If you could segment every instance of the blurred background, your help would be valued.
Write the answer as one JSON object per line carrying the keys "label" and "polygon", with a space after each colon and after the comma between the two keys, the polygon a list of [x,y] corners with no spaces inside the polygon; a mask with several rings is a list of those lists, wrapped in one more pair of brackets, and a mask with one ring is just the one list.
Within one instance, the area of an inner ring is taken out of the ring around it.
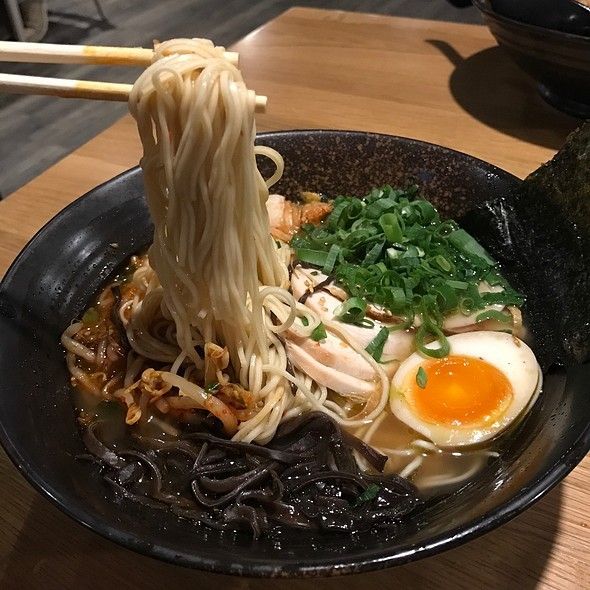
{"label": "blurred background", "polygon": [[[317,0],[287,1],[283,0],[0,0],[0,38],[59,43],[138,46],[150,46],[154,39],[164,40],[175,37],[208,37],[220,45],[228,46],[259,26],[293,6],[306,6],[460,22],[481,23],[481,18],[475,7],[458,8],[470,2],[462,0]],[[0,94],[0,195],[6,196],[107,127],[126,112],[126,104],[76,100],[57,100],[49,97],[23,96]],[[1,71],[9,73],[128,82],[133,80],[134,73],[127,68],[96,66],[2,63]],[[31,145],[43,146],[43,150],[32,150]]]}

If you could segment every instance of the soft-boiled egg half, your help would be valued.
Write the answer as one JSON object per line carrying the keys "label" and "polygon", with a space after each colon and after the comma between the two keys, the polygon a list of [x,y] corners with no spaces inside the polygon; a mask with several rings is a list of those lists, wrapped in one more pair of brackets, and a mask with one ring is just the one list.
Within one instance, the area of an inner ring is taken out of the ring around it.
{"label": "soft-boiled egg half", "polygon": [[392,412],[397,418],[441,447],[454,447],[476,444],[490,439],[502,432],[533,404],[541,388],[542,374],[533,352],[524,342],[507,333],[480,331],[449,336],[450,354],[443,358],[430,358],[416,352],[402,362],[392,381],[390,401]]}

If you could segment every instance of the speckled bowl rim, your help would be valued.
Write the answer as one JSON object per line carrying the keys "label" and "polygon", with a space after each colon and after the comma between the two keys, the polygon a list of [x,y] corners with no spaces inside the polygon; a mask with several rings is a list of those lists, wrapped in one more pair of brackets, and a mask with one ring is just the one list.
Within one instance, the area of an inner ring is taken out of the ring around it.
{"label": "speckled bowl rim", "polygon": [[[40,475],[29,467],[25,458],[13,444],[4,426],[0,422],[0,442],[11,461],[32,486],[68,516],[89,529],[127,549],[174,564],[214,573],[257,578],[296,578],[330,576],[361,573],[404,564],[449,550],[478,537],[504,524],[525,510],[547,493],[573,470],[590,449],[590,423],[552,468],[512,498],[468,524],[434,536],[426,543],[410,546],[403,551],[392,554],[386,549],[377,550],[362,558],[356,557],[354,562],[347,563],[345,555],[337,558],[321,558],[321,562],[308,565],[290,562],[283,567],[272,566],[261,560],[236,559],[242,563],[233,562],[221,558],[209,559],[195,555],[179,554],[172,550],[156,545],[148,546],[145,540],[117,529],[103,522],[88,511],[70,508],[62,492],[44,481]],[[319,135],[336,133],[342,137],[359,135],[398,140],[410,144],[436,149],[458,158],[473,161],[493,173],[519,182],[517,177],[487,162],[464,153],[439,145],[404,137],[350,130],[302,129],[257,134],[257,140],[261,142],[268,138],[315,134]],[[9,282],[18,269],[28,249],[44,239],[54,223],[75,208],[77,203],[99,189],[138,173],[139,167],[134,167],[101,184],[68,205],[43,226],[31,239],[15,259],[2,279],[1,284]]]}

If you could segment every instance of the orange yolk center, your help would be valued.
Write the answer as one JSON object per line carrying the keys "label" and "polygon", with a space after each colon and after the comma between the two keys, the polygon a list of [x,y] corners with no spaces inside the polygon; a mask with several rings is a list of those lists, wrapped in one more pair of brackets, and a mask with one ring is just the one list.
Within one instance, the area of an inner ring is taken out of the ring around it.
{"label": "orange yolk center", "polygon": [[449,426],[467,426],[491,424],[505,411],[512,399],[513,393],[510,381],[501,371],[494,366],[478,358],[462,356],[449,356],[444,358],[429,360],[422,364],[427,379],[424,389],[420,387],[413,376],[410,402],[418,415],[428,422]]}

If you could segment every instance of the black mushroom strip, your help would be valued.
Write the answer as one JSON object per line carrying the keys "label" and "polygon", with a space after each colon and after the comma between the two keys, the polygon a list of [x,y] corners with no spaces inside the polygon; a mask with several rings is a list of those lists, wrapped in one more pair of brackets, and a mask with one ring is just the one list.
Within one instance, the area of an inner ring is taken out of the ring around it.
{"label": "black mushroom strip", "polygon": [[331,276],[327,276],[326,278],[309,289],[308,288],[298,300],[298,303],[305,304],[308,297],[317,292],[324,289],[329,285],[334,282],[334,278]]}
{"label": "black mushroom strip", "polygon": [[[228,441],[204,430],[184,434],[180,440],[167,441],[139,436],[130,437],[110,448],[100,440],[100,422],[94,422],[86,430],[83,439],[89,452],[101,464],[103,478],[120,495],[148,506],[163,507],[184,518],[221,530],[246,530],[257,539],[274,527],[282,527],[347,533],[394,527],[420,503],[417,491],[411,483],[396,475],[382,473],[386,458],[363,442],[342,430],[336,422],[323,413],[313,412],[291,420],[280,426],[273,440],[266,446]],[[354,451],[363,457],[374,469],[371,473],[362,471],[355,460]]]}

